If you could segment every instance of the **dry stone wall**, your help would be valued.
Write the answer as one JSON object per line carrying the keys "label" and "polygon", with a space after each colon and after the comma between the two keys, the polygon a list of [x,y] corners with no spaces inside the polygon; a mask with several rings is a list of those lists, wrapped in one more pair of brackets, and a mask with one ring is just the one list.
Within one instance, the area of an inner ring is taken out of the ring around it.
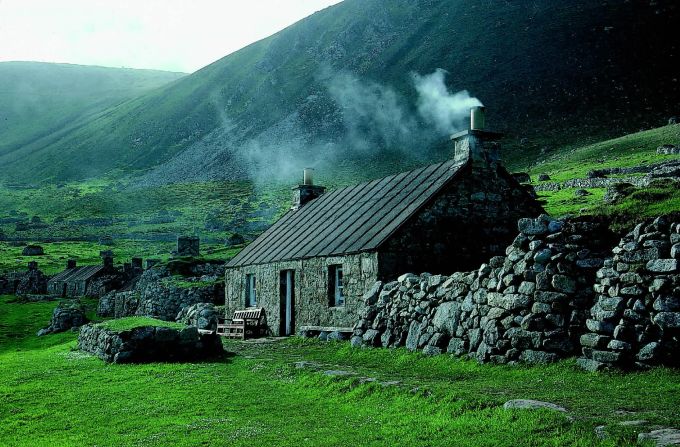
{"label": "dry stone wall", "polygon": [[[175,284],[170,271],[165,267],[158,266],[144,272],[137,282],[133,290],[129,291],[108,293],[100,298],[97,312],[99,316],[120,318],[134,315],[151,317],[167,321],[175,321],[180,311],[195,304],[206,303],[221,304],[224,300],[224,287],[218,280],[223,273],[223,269],[208,275],[179,278],[185,281],[180,285]],[[192,287],[192,281],[197,285]]]}
{"label": "dry stone wall", "polygon": [[105,361],[115,363],[143,363],[157,361],[182,361],[197,360],[214,357],[224,353],[222,345],[218,336],[214,334],[199,334],[197,327],[188,327],[181,329],[148,326],[122,331],[113,331],[99,325],[86,325],[81,328],[78,343],[79,349],[97,356]]}
{"label": "dry stone wall", "polygon": [[385,284],[378,282],[364,295],[365,305],[360,320],[355,326],[351,341],[354,346],[393,347],[405,346],[411,350],[421,349],[428,354],[451,353],[457,355],[470,355],[481,362],[510,363],[521,361],[533,363],[549,362],[580,352],[579,340],[585,329],[585,321],[594,300],[593,285],[597,269],[603,266],[605,257],[611,244],[611,236],[604,223],[596,221],[556,221],[544,215],[536,219],[521,219],[518,224],[520,233],[506,250],[506,256],[495,257],[474,272],[456,273],[450,276],[423,274],[419,276],[408,274],[402,275],[397,281]]}
{"label": "dry stone wall", "polygon": [[634,367],[643,368],[655,365],[680,366],[680,336],[680,223],[662,217],[637,225],[633,231],[626,235],[612,252],[613,257],[606,260],[603,268],[598,271],[594,289],[597,293],[597,301],[590,311],[590,317],[586,323],[588,332],[580,338],[583,356],[579,361],[580,366],[590,370],[597,370],[613,366],[628,368]]}

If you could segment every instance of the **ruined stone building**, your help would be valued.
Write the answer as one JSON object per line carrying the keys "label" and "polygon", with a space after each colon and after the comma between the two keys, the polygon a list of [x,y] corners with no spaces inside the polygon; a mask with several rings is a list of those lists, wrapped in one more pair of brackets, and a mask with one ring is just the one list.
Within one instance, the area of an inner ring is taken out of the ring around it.
{"label": "ruined stone building", "polygon": [[139,276],[143,271],[141,258],[133,258],[132,262],[124,264],[122,270],[115,268],[113,262],[113,255],[109,250],[101,253],[102,263],[98,265],[77,266],[76,260],[68,260],[66,269],[50,279],[47,284],[47,292],[52,295],[64,297],[100,296],[111,290],[123,288],[126,283]]}
{"label": "ruined stone building", "polygon": [[273,334],[288,335],[304,329],[347,330],[357,321],[363,294],[378,280],[392,280],[406,272],[450,273],[476,268],[491,257],[500,254],[514,237],[518,218],[538,215],[542,210],[529,193],[498,162],[497,154],[499,134],[482,130],[483,110],[474,110],[471,129],[453,136],[453,159],[440,163],[326,193],[324,187],[314,186],[308,171],[302,185],[293,188],[293,205],[290,211],[228,263],[226,274],[226,311],[229,318],[235,309],[262,307],[266,309],[268,323]]}

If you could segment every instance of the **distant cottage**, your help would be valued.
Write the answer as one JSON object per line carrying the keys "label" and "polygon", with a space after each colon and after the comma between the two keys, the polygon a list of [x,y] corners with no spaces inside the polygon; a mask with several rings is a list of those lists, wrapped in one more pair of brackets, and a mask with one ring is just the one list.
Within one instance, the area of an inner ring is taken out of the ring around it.
{"label": "distant cottage", "polygon": [[126,263],[122,271],[115,268],[113,261],[113,253],[109,251],[101,252],[102,263],[98,265],[77,266],[76,260],[68,260],[66,269],[53,277],[47,282],[47,290],[49,294],[62,297],[100,296],[111,290],[121,287],[126,281],[138,276],[142,271],[142,258],[133,258],[131,263]]}
{"label": "distant cottage", "polygon": [[271,332],[276,335],[292,335],[298,330],[351,330],[362,305],[362,296],[377,280],[390,281],[407,272],[449,273],[474,269],[493,256],[500,255],[514,236],[518,218],[538,216],[543,210],[532,196],[498,162],[497,148],[500,134],[483,131],[484,109],[472,109],[472,129],[453,135],[454,158],[445,162],[325,193],[325,188],[313,184],[310,171],[305,170],[303,184],[293,188],[293,205],[290,211],[228,263],[226,275],[226,304],[228,317],[236,310],[251,307],[265,307]]}

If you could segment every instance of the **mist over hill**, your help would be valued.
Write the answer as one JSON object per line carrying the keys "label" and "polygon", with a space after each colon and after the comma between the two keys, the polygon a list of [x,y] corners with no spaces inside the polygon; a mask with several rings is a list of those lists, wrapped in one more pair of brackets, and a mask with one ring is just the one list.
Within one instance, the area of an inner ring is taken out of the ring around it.
{"label": "mist over hill", "polygon": [[[185,74],[151,70],[137,70],[75,65],[31,62],[0,62],[0,156],[7,156],[13,152],[40,139],[62,131],[91,116],[121,102],[138,96],[182,77]],[[53,140],[48,139],[42,144],[51,144]]]}
{"label": "mist over hill", "polygon": [[530,159],[542,150],[615,136],[664,123],[668,116],[678,114],[680,87],[678,80],[677,25],[679,8],[672,1],[582,0],[558,3],[550,1],[426,0],[346,0],[175,82],[113,106],[53,135],[24,142],[10,151],[0,150],[0,167],[14,181],[82,179],[114,172],[137,176],[140,185],[215,179],[251,179],[264,182],[288,178],[303,165],[344,172],[372,169],[395,170],[404,165],[433,161],[447,156],[446,133],[466,125],[460,112],[445,116],[432,112],[479,99],[489,110],[488,122],[495,130],[507,132],[505,159]]}

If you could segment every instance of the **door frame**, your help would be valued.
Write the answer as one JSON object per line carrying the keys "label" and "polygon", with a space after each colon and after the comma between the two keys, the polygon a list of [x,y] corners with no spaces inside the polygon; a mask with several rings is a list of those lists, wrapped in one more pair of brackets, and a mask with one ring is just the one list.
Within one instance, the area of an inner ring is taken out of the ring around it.
{"label": "door frame", "polygon": [[282,336],[288,336],[295,335],[295,312],[296,308],[295,285],[295,270],[292,269],[280,270],[280,292],[279,296],[280,306],[280,317],[279,334]]}

